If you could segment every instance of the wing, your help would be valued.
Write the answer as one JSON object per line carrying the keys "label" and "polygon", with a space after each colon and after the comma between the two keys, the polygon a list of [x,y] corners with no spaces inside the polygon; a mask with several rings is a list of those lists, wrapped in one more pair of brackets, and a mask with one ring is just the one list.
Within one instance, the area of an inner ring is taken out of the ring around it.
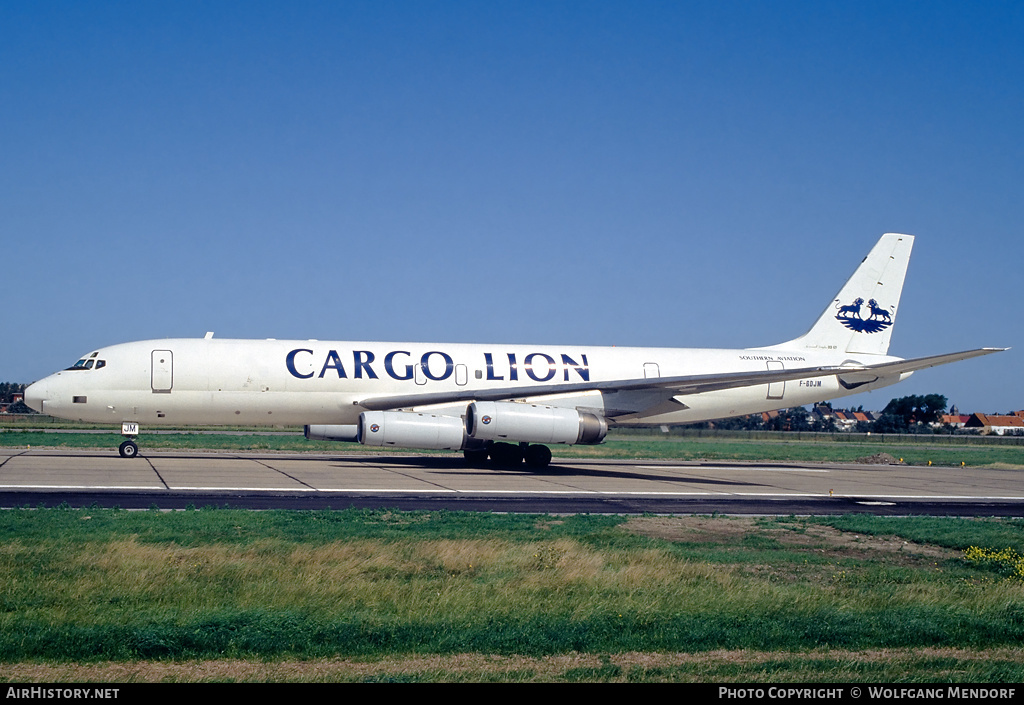
{"label": "wing", "polygon": [[838,375],[842,385],[849,388],[871,383],[879,379],[1002,351],[1006,348],[983,348],[968,351],[868,365],[850,365],[797,368],[785,370],[769,370],[606,381],[602,382],[582,382],[547,385],[503,387],[485,390],[465,390],[390,396],[369,397],[355,403],[368,410],[383,410],[459,402],[495,401],[591,391],[659,390],[670,391],[674,394],[694,394],[785,381]]}

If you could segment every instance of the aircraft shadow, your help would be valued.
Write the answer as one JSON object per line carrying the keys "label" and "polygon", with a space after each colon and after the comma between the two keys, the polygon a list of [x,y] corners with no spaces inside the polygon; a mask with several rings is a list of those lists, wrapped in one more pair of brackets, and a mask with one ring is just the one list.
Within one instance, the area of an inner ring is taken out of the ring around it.
{"label": "aircraft shadow", "polygon": [[[669,484],[690,484],[732,486],[750,486],[750,482],[721,480],[700,477],[657,474],[636,470],[607,469],[591,466],[576,466],[556,461],[544,469],[531,469],[524,465],[520,467],[503,467],[489,463],[470,466],[462,458],[452,457],[372,455],[289,455],[288,462],[332,463],[354,465],[394,466],[417,467],[450,476],[464,476],[479,475],[482,470],[496,475],[533,476],[540,478],[570,478],[577,477],[636,480],[644,480]],[[223,451],[212,454],[202,454],[203,459],[247,460],[272,462],[282,460],[282,454],[252,453],[232,451]],[[111,461],[129,463],[143,461],[147,458],[184,460],[197,459],[197,454],[186,452],[161,452],[152,455],[141,451],[136,459],[120,459],[115,451],[109,454]],[[82,457],[97,458],[97,453],[79,453],[72,451],[59,452],[48,452],[46,456],[64,458]],[[720,463],[708,463],[720,467],[744,468],[749,466]],[[700,465],[693,465],[694,470],[699,470]]]}
{"label": "aircraft shadow", "polygon": [[481,470],[498,475],[533,476],[540,478],[573,477],[606,478],[637,480],[643,480],[673,484],[681,483],[711,485],[746,486],[752,483],[693,477],[675,477],[648,473],[641,471],[608,470],[576,466],[555,462],[543,469],[532,469],[525,466],[512,468],[499,466],[488,463],[470,466],[460,459],[433,457],[412,457],[371,456],[336,458],[337,462],[354,463],[370,463],[380,466],[394,465],[399,466],[410,466],[432,470],[448,476],[461,476],[478,475]]}

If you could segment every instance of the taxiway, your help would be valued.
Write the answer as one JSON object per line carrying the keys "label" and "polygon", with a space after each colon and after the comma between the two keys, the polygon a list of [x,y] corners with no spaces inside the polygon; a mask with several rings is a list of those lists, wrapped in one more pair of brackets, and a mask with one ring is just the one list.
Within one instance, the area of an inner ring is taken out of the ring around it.
{"label": "taxiway", "polygon": [[467,466],[460,456],[421,455],[307,454],[248,452],[151,451],[135,459],[123,459],[108,451],[0,449],[0,506],[109,506],[168,509],[209,506],[305,509],[359,507],[562,513],[635,513],[830,514],[854,512],[980,516],[1024,516],[1023,470],[867,465],[584,460],[557,459],[543,473]]}

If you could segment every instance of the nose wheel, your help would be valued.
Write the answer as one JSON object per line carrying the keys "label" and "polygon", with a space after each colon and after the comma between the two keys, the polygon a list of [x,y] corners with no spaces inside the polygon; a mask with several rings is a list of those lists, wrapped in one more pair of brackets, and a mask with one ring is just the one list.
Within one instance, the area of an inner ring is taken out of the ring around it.
{"label": "nose wheel", "polygon": [[134,440],[138,435],[140,431],[138,422],[134,422],[122,421],[121,434],[126,438],[119,448],[119,453],[121,457],[128,458],[133,458],[137,456],[138,452],[138,447]]}

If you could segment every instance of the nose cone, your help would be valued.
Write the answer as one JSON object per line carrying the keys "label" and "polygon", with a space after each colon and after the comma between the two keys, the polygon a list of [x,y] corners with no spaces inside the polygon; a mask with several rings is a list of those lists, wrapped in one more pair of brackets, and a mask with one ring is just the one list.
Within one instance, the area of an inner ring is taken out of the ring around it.
{"label": "nose cone", "polygon": [[47,392],[45,380],[30,384],[25,390],[24,395],[24,403],[35,411],[42,413],[44,402],[47,396]]}

